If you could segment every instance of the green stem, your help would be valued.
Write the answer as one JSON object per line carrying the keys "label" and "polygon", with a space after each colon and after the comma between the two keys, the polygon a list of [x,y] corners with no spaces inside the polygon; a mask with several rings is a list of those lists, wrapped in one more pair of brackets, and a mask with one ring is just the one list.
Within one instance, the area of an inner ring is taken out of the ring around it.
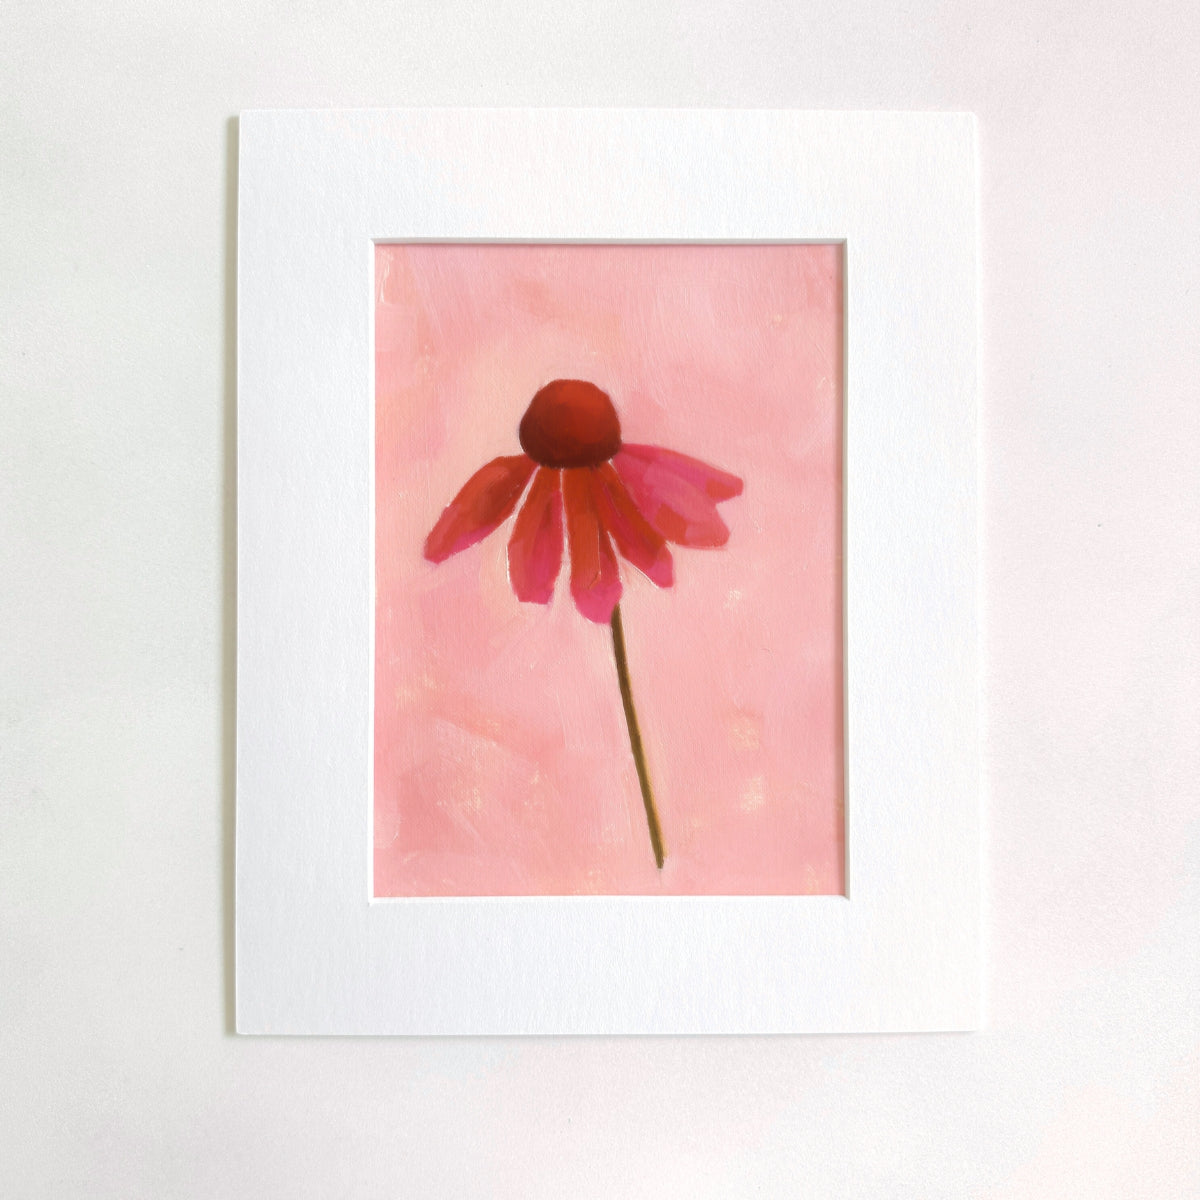
{"label": "green stem", "polygon": [[619,605],[612,610],[611,627],[619,684],[632,752],[637,772],[649,830],[650,839],[658,868],[663,868],[665,856],[661,827],[654,801],[631,689],[625,643]]}

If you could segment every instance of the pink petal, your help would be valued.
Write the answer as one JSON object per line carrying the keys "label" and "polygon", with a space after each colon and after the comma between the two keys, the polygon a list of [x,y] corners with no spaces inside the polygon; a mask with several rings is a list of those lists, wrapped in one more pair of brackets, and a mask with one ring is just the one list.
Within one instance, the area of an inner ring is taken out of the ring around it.
{"label": "pink petal", "polygon": [[501,524],[513,511],[536,465],[527,455],[495,458],[474,474],[444,511],[425,541],[424,556],[431,562],[438,563],[480,541]]}
{"label": "pink petal", "polygon": [[712,548],[724,545],[730,532],[717,511],[715,500],[705,491],[674,471],[640,456],[627,454],[624,449],[611,461],[643,517],[668,541],[691,547]]}
{"label": "pink petal", "polygon": [[508,548],[509,579],[519,600],[544,604],[551,600],[561,564],[564,543],[560,470],[541,468],[536,472],[527,497],[516,519]]}
{"label": "pink petal", "polygon": [[593,498],[602,521],[621,555],[660,587],[670,587],[673,582],[673,565],[671,555],[663,537],[645,519],[611,464],[606,463],[596,469],[593,481]]}
{"label": "pink petal", "polygon": [[608,623],[622,591],[617,560],[594,503],[592,473],[590,467],[563,470],[562,487],[571,563],[571,590],[577,607],[584,616],[597,623]]}
{"label": "pink petal", "polygon": [[742,493],[744,485],[740,478],[694,458],[660,447],[625,443],[622,448],[623,453],[674,474],[699,489],[715,501],[731,499]]}

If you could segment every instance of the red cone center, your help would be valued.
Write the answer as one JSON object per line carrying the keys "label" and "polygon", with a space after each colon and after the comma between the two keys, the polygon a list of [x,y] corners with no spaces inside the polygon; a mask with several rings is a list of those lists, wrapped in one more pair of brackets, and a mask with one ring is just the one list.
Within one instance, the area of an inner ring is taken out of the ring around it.
{"label": "red cone center", "polygon": [[522,419],[519,428],[520,443],[525,452],[540,465],[553,468],[572,468],[598,466],[614,456],[621,448],[620,424],[610,396],[590,382],[575,380],[554,380],[537,392]]}

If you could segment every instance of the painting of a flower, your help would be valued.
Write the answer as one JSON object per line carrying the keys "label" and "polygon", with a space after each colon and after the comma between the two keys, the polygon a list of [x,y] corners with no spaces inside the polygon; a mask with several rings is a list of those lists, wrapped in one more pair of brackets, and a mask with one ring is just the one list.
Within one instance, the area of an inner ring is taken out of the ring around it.
{"label": "painting of a flower", "polygon": [[618,416],[609,395],[587,380],[554,380],[538,390],[521,421],[518,434],[525,454],[496,458],[474,473],[443,513],[425,542],[425,557],[436,564],[483,539],[505,521],[525,496],[508,545],[509,577],[519,600],[547,604],[552,599],[564,552],[564,516],[570,556],[571,593],[580,612],[591,621],[611,624],[620,686],[657,866],[661,868],[666,854],[637,726],[618,604],[622,589],[616,551],[660,587],[672,586],[674,574],[668,542],[695,547],[719,547],[727,541],[729,532],[717,511],[717,502],[738,496],[743,488],[742,479],[690,457],[655,446],[623,444]]}
{"label": "painting of a flower", "polygon": [[841,261],[837,246],[394,246],[377,247],[375,895],[448,895],[609,893],[751,894],[842,890],[840,569]]}

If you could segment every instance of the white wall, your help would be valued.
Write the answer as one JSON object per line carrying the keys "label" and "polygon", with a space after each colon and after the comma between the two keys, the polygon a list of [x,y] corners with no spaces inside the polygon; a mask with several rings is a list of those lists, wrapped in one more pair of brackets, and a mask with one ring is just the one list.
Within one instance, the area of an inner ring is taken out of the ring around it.
{"label": "white wall", "polygon": [[[564,5],[541,0],[186,5],[10,0],[0,12],[0,1195],[19,1197],[589,1197],[803,1195],[818,1197],[1179,1197],[1200,1194],[1200,142],[1200,16],[1192,0],[1014,3],[797,5],[794,1]],[[755,1040],[243,1041],[228,1034],[231,802],[231,117],[245,106],[543,104],[969,108],[981,116],[983,194],[989,1029],[975,1036]]]}

